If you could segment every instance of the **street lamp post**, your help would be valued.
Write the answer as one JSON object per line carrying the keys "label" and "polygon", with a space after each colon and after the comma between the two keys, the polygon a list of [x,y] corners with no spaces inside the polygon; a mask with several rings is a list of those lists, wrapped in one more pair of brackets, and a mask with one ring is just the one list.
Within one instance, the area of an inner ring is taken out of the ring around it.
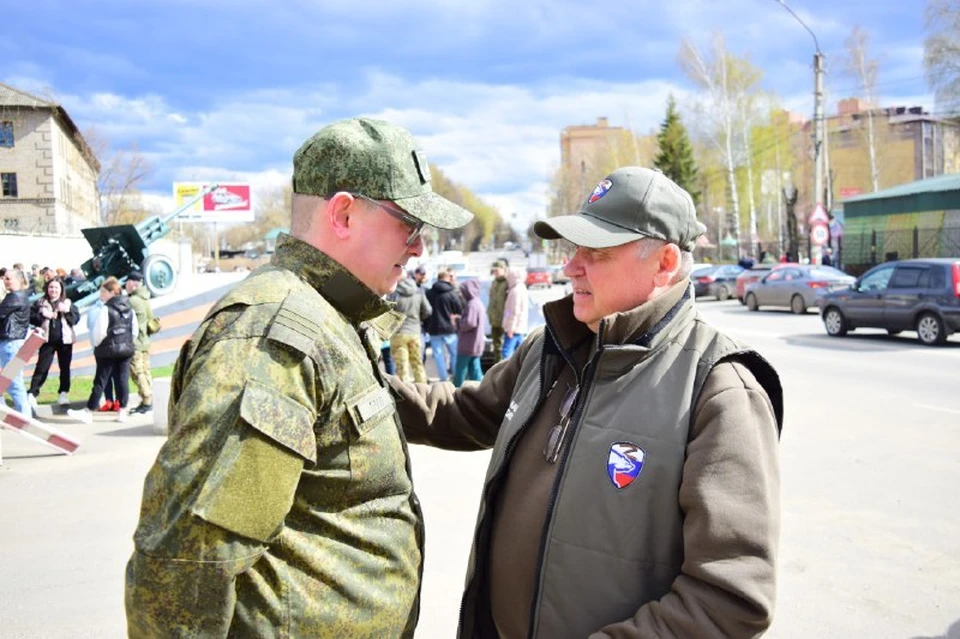
{"label": "street lamp post", "polygon": [[815,34],[783,0],[775,0],[781,5],[809,32],[815,44],[814,65],[815,80],[814,89],[814,161],[815,165],[814,178],[814,194],[812,200],[815,204],[822,205],[824,176],[821,150],[823,146],[824,134],[823,99],[823,63],[824,57]]}

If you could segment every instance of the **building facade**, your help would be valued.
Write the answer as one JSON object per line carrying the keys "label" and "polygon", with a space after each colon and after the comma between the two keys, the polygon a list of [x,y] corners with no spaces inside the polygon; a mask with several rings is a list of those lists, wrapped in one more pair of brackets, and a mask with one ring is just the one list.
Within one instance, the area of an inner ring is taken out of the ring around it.
{"label": "building facade", "polygon": [[557,173],[555,191],[558,197],[553,204],[551,214],[572,213],[594,188],[599,180],[620,166],[650,164],[656,148],[655,136],[637,137],[627,128],[610,125],[607,117],[598,117],[595,124],[566,126],[560,133],[561,164]]}
{"label": "building facade", "polygon": [[[826,118],[829,170],[825,178],[825,188],[830,190],[831,201],[840,202],[845,199],[920,180],[960,171],[960,126],[954,121],[934,116],[917,106],[911,107],[899,106],[869,109],[860,99],[851,98],[839,101],[836,115]],[[872,119],[876,178],[875,189],[870,158],[869,119]]]}
{"label": "building facade", "polygon": [[57,104],[0,83],[0,208],[0,234],[41,234],[55,236],[77,236],[81,228],[99,225],[99,200],[97,186],[100,165],[78,129],[65,110]]}

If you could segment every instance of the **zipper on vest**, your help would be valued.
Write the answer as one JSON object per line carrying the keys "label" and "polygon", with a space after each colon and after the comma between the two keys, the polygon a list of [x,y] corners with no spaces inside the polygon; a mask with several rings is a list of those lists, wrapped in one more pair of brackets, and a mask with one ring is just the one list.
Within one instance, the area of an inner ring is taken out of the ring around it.
{"label": "zipper on vest", "polygon": [[[481,503],[484,507],[484,514],[476,534],[477,544],[474,550],[478,558],[469,582],[465,587],[460,606],[457,637],[463,636],[464,630],[464,609],[466,600],[470,597],[472,590],[475,603],[478,601],[477,582],[478,575],[484,575],[486,568],[486,559],[481,564],[479,557],[487,557],[488,553],[482,553],[477,550],[483,544],[489,547],[488,538],[490,534],[492,508],[486,506],[487,500],[494,486],[500,487],[508,461],[519,438],[528,426],[532,418],[538,414],[546,398],[545,388],[546,384],[545,373],[547,353],[545,346],[542,350],[539,368],[540,388],[537,403],[526,422],[518,429],[507,444],[499,471],[484,487],[481,497]],[[469,628],[470,636],[474,636],[477,621],[476,616],[473,620],[474,628]],[[531,619],[534,614],[531,609]],[[492,622],[492,610],[490,614]]]}
{"label": "zipper on vest", "polygon": [[579,392],[574,405],[569,425],[568,444],[560,453],[559,465],[548,503],[547,511],[542,530],[536,565],[537,572],[531,605],[530,622],[528,633],[529,639],[534,639],[538,618],[537,606],[540,596],[540,588],[547,535],[553,516],[559,491],[559,485],[563,477],[569,453],[576,441],[577,434],[591,384],[597,367],[597,363],[603,351],[603,338],[606,327],[606,321],[601,319],[597,335],[597,351],[585,366],[579,380]]}

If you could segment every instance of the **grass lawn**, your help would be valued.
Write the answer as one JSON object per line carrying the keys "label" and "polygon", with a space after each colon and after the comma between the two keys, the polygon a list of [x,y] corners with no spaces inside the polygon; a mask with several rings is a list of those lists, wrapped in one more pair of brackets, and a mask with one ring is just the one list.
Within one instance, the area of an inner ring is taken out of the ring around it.
{"label": "grass lawn", "polygon": [[[69,394],[71,402],[84,402],[89,398],[93,383],[93,376],[73,376],[71,380],[71,389]],[[53,404],[57,402],[59,383],[59,373],[49,375],[37,399],[38,404]],[[171,377],[173,370],[173,364],[166,366],[152,368],[152,378]],[[138,389],[131,377],[130,386],[131,393]],[[25,377],[25,384],[29,385],[29,378]]]}

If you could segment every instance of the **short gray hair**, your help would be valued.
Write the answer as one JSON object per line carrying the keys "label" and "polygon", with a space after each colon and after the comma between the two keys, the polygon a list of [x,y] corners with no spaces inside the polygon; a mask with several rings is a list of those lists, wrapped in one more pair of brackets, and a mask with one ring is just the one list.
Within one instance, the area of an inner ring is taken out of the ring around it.
{"label": "short gray hair", "polygon": [[[677,272],[671,280],[670,284],[674,284],[688,277],[692,270],[693,262],[692,252],[680,249],[680,264]],[[641,260],[645,259],[657,250],[669,242],[656,238],[648,238],[638,239],[638,255]]]}

